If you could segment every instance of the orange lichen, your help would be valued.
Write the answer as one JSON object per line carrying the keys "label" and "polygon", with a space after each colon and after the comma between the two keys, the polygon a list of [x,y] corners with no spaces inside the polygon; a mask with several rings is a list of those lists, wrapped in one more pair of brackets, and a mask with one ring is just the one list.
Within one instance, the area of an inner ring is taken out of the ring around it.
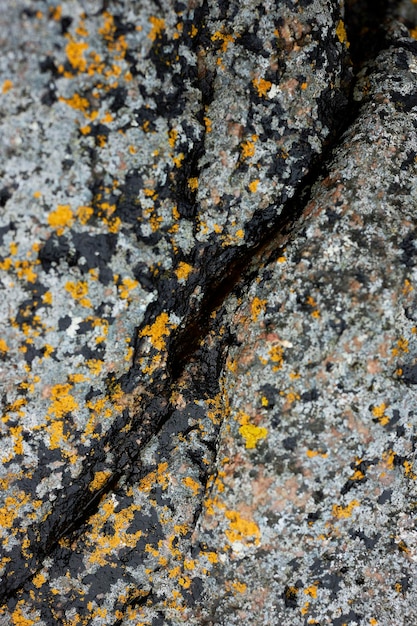
{"label": "orange lichen", "polygon": [[158,483],[162,488],[162,489],[166,489],[169,483],[169,476],[167,472],[168,466],[168,462],[164,462],[159,464],[157,470],[153,471],[149,473],[140,481],[138,490],[148,492]]}
{"label": "orange lichen", "polygon": [[185,486],[191,490],[194,496],[198,495],[199,491],[200,491],[201,485],[196,481],[192,478],[187,476],[188,477],[183,478],[183,482]]}
{"label": "orange lichen", "polygon": [[154,16],[150,16],[149,21],[150,22],[152,26],[151,30],[148,35],[149,39],[151,39],[151,41],[155,41],[158,37],[161,37],[162,32],[165,28],[165,20],[161,18],[158,18]]}
{"label": "orange lichen", "polygon": [[239,433],[245,441],[245,447],[248,449],[254,449],[259,441],[267,436],[268,432],[266,428],[258,426],[250,422],[250,416],[242,411],[240,411],[237,416],[238,420],[241,425],[239,429]]}
{"label": "orange lichen", "polygon": [[267,96],[268,92],[271,88],[273,84],[269,81],[262,78],[256,78],[251,81],[258,93],[259,97],[263,97]]}
{"label": "orange lichen", "polygon": [[48,411],[48,415],[52,415],[58,418],[62,418],[67,414],[78,409],[79,407],[78,403],[70,392],[72,389],[72,385],[68,384],[58,384],[52,387],[50,395],[52,401]]}
{"label": "orange lichen", "polygon": [[388,407],[389,406],[384,403],[384,402],[379,405],[374,407],[373,406],[372,412],[375,418],[377,418],[378,422],[382,425],[384,426],[389,423],[390,419],[388,415],[387,416],[385,412]]}
{"label": "orange lichen", "polygon": [[93,214],[93,208],[89,206],[79,206],[77,209],[76,214],[81,223],[84,225],[86,224]]}
{"label": "orange lichen", "polygon": [[246,543],[252,543],[259,544],[261,534],[258,526],[254,521],[246,519],[236,510],[225,511],[225,516],[229,521],[229,528],[224,532],[230,543],[237,542]]}
{"label": "orange lichen", "polygon": [[254,193],[256,192],[260,181],[258,180],[260,179],[256,179],[249,183],[248,187],[251,192]]}
{"label": "orange lichen", "polygon": [[212,42],[219,41],[221,42],[221,50],[222,52],[226,52],[228,48],[229,44],[234,42],[236,37],[240,36],[238,35],[234,36],[230,34],[225,34],[220,31],[216,31],[211,37]]}
{"label": "orange lichen", "polygon": [[242,156],[243,159],[249,158],[254,156],[255,152],[255,142],[257,141],[258,137],[257,135],[252,135],[251,141],[250,139],[246,141],[241,144]]}
{"label": "orange lichen", "polygon": [[203,119],[205,126],[206,132],[208,133],[212,132],[212,121],[206,116],[205,115]]}
{"label": "orange lichen", "polygon": [[0,339],[0,353],[4,353],[3,354],[9,351],[9,348],[5,340],[1,338]]}
{"label": "orange lichen", "polygon": [[338,38],[341,43],[345,43],[347,48],[348,48],[350,47],[350,43],[348,41],[347,35],[344,23],[341,19],[339,21],[336,28],[336,34]]}
{"label": "orange lichen", "polygon": [[196,191],[198,188],[198,179],[197,177],[193,177],[188,179],[188,186],[192,191]]}
{"label": "orange lichen", "polygon": [[391,351],[393,356],[398,356],[402,354],[410,352],[409,351],[409,347],[408,343],[409,343],[407,339],[403,337],[399,337],[401,338],[397,341],[397,345]]}
{"label": "orange lichen", "polygon": [[119,287],[119,291],[121,299],[127,299],[129,296],[131,291],[132,291],[137,288],[139,284],[138,281],[133,279],[129,277],[126,277],[122,279],[122,283]]}
{"label": "orange lichen", "polygon": [[83,111],[81,112],[86,112],[90,105],[88,100],[78,94],[74,94],[73,96],[69,98],[59,97],[59,101],[65,103],[73,109]]}
{"label": "orange lichen", "polygon": [[71,209],[70,205],[57,205],[57,208],[48,215],[47,219],[50,226],[56,229],[58,234],[62,234],[65,227],[71,226],[74,220],[74,215]]}
{"label": "orange lichen", "polygon": [[260,314],[264,312],[267,301],[266,299],[261,300],[257,297],[255,297],[252,302],[251,305],[251,315],[252,321],[256,322]]}
{"label": "orange lichen", "polygon": [[3,82],[2,89],[2,93],[4,94],[11,90],[13,87],[13,83],[11,80],[7,79]]}
{"label": "orange lichen", "polygon": [[93,479],[89,485],[90,492],[91,491],[95,491],[99,489],[105,485],[107,480],[111,475],[111,471],[97,471],[94,475]]}
{"label": "orange lichen", "polygon": [[270,348],[269,353],[269,357],[271,361],[276,364],[273,367],[273,371],[277,371],[282,368],[283,362],[283,358],[284,350],[282,346],[278,344],[279,345],[274,345]]}
{"label": "orange lichen", "polygon": [[174,272],[179,280],[183,280],[185,281],[193,270],[193,266],[185,262],[180,262],[177,268]]}
{"label": "orange lichen", "polygon": [[341,505],[333,505],[332,510],[332,515],[338,519],[345,519],[351,517],[354,508],[360,505],[360,502],[357,500],[352,500],[349,504],[345,506]]}
{"label": "orange lichen", "polygon": [[152,345],[158,350],[164,350],[166,346],[165,336],[169,336],[172,329],[173,329],[177,326],[169,322],[169,316],[166,312],[162,312],[156,319],[153,324],[145,326],[140,333],[140,337],[149,337]]}
{"label": "orange lichen", "polygon": [[317,596],[318,583],[315,583],[304,589],[304,594],[308,595],[313,598],[316,598]]}
{"label": "orange lichen", "polygon": [[329,455],[327,453],[323,452],[317,450],[307,449],[306,454],[308,458],[313,458],[319,456],[323,457],[321,458],[325,458]]}
{"label": "orange lichen", "polygon": [[66,54],[69,62],[74,69],[81,72],[85,71],[87,63],[84,57],[84,51],[88,49],[88,43],[82,42],[70,41],[66,47]]}
{"label": "orange lichen", "polygon": [[88,286],[87,282],[83,281],[73,282],[75,281],[66,281],[65,288],[75,301],[79,302],[83,306],[92,307],[91,301],[85,297],[88,292]]}
{"label": "orange lichen", "polygon": [[23,612],[24,605],[24,601],[20,600],[16,607],[11,615],[12,624],[15,626],[31,626],[37,623],[36,621],[25,616]]}

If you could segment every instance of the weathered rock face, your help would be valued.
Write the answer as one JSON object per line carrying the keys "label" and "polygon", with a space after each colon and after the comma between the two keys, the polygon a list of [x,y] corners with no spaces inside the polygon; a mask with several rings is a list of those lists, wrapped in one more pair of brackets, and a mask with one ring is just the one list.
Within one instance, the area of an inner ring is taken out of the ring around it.
{"label": "weathered rock face", "polygon": [[[416,44],[403,26],[391,27],[380,54],[362,69],[352,89],[347,37],[339,2],[252,2],[240,3],[81,3],[2,3],[2,175],[1,278],[6,296],[0,304],[4,330],[1,339],[3,403],[0,530],[2,571],[0,624],[220,624],[391,623],[400,614],[413,623],[414,532],[412,527],[414,418],[414,214],[416,203]],[[402,8],[397,15],[411,26],[413,8]],[[348,112],[352,120],[343,137],[337,136]],[[319,175],[319,168],[333,143],[337,146]]]}

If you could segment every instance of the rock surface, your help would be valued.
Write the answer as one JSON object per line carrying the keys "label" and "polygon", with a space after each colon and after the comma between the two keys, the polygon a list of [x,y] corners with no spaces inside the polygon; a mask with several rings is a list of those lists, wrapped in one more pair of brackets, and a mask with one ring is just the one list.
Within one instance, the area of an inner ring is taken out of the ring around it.
{"label": "rock surface", "polygon": [[409,29],[393,21],[376,47],[381,50],[362,67],[357,58],[352,72],[342,6],[337,2],[172,2],[139,4],[131,2],[36,2],[1,3],[2,169],[0,245],[2,335],[0,339],[2,404],[0,485],[1,593],[0,624],[282,624],[413,624],[417,544],[412,515],[416,500],[414,386],[417,382],[415,209],[417,202],[417,44],[414,40],[415,2],[403,3],[393,11]]}

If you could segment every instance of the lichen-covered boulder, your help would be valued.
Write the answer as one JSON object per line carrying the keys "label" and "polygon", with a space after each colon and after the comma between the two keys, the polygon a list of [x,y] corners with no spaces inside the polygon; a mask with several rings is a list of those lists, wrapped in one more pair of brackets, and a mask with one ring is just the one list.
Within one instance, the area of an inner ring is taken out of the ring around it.
{"label": "lichen-covered boulder", "polygon": [[[0,304],[0,385],[3,410],[0,432],[0,624],[79,625],[248,624],[391,623],[401,615],[408,624],[416,620],[412,583],[415,540],[411,517],[415,486],[413,455],[415,348],[414,210],[416,202],[416,43],[399,24],[387,30],[380,54],[362,68],[353,85],[342,1],[149,2],[37,1],[0,2],[2,171],[0,195],[0,278],[5,295]],[[396,14],[409,26],[413,12],[402,3]]]}

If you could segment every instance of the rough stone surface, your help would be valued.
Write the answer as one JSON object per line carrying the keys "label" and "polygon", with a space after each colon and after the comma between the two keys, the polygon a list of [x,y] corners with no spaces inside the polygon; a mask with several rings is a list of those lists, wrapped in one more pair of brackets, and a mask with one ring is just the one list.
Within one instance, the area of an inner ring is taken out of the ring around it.
{"label": "rough stone surface", "polygon": [[381,51],[363,66],[360,45],[354,54],[355,87],[341,2],[326,2],[154,2],[28,2],[0,3],[2,164],[0,246],[1,314],[0,530],[1,624],[94,624],[366,624],[413,623],[417,618],[414,606],[416,542],[414,526],[415,480],[416,289],[415,230],[417,143],[415,2],[393,5],[391,12],[405,24],[393,23],[371,47]]}

